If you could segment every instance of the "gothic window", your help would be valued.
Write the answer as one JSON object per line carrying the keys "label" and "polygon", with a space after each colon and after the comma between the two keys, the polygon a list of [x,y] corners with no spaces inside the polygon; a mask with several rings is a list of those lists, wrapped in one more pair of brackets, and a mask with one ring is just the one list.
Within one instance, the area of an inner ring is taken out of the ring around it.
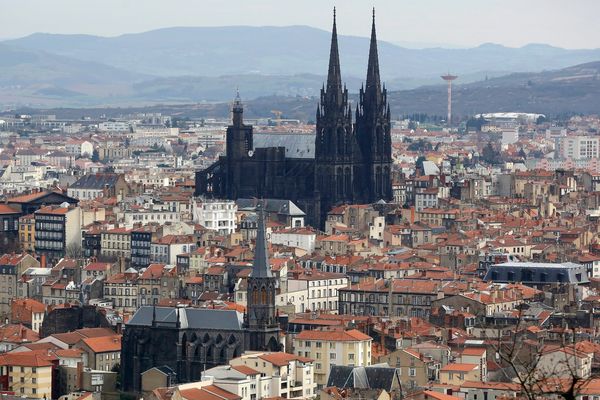
{"label": "gothic window", "polygon": [[337,137],[338,141],[337,146],[337,151],[338,155],[343,155],[345,147],[345,134],[344,129],[340,127],[337,131]]}
{"label": "gothic window", "polygon": [[187,336],[185,332],[182,337],[181,346],[182,357],[184,360],[187,356]]}
{"label": "gothic window", "polygon": [[265,287],[263,286],[261,289],[261,303],[259,303],[263,305],[267,304],[267,292]]}
{"label": "gothic window", "polygon": [[389,167],[385,167],[384,170],[384,172],[383,181],[386,186],[384,187],[384,191],[387,191],[390,181],[390,171]]}
{"label": "gothic window", "polygon": [[377,167],[376,169],[375,184],[375,191],[378,196],[381,194],[382,182],[382,174],[381,167]]}
{"label": "gothic window", "polygon": [[252,302],[253,304],[257,304],[258,302],[258,288],[256,287],[254,287],[252,294]]}
{"label": "gothic window", "polygon": [[378,153],[382,151],[383,147],[383,130],[381,126],[378,126],[376,130],[376,135],[377,145],[376,149]]}
{"label": "gothic window", "polygon": [[345,182],[346,192],[346,196],[349,196],[352,191],[352,187],[351,172],[350,167],[346,167],[345,170]]}
{"label": "gothic window", "polygon": [[324,183],[324,179],[323,168],[319,168],[318,171],[318,190],[323,191],[324,187],[325,187]]}
{"label": "gothic window", "polygon": [[[352,141],[350,140],[346,140],[346,154],[347,156],[351,156],[352,154]],[[347,137],[351,137],[349,132],[347,135]]]}
{"label": "gothic window", "polygon": [[343,196],[343,177],[342,168],[338,166],[336,175],[337,187],[337,192],[338,196]]}

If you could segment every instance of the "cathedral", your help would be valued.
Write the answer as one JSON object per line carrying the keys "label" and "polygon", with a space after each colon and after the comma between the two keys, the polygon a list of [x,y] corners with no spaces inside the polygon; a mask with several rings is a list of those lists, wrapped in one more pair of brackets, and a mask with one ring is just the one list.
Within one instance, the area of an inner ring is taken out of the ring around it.
{"label": "cathedral", "polygon": [[121,368],[123,390],[127,392],[140,392],[142,387],[142,373],[154,367],[167,366],[176,373],[177,383],[199,381],[203,370],[227,363],[247,350],[262,351],[280,351],[282,347],[280,343],[280,330],[275,307],[275,299],[278,281],[271,271],[268,258],[264,211],[259,205],[258,225],[253,269],[248,278],[248,301],[245,315],[234,310],[176,307],[142,306],[127,323],[122,338]]}
{"label": "cathedral", "polygon": [[286,156],[286,147],[265,145],[258,147],[253,145],[253,127],[243,123],[243,106],[238,94],[233,104],[233,120],[226,133],[226,154],[208,168],[196,173],[196,196],[233,199],[244,198],[266,198],[291,200],[304,210],[311,225],[323,228],[327,214],[333,206],[344,204],[363,204],[392,199],[392,170],[390,109],[387,100],[387,91],[381,84],[380,78],[374,12],[371,33],[366,83],[360,90],[358,102],[354,111],[349,103],[348,92],[342,82],[338,46],[336,20],[334,11],[333,25],[327,81],[320,94],[320,99],[316,112],[316,132],[314,136],[314,154],[300,157]]}

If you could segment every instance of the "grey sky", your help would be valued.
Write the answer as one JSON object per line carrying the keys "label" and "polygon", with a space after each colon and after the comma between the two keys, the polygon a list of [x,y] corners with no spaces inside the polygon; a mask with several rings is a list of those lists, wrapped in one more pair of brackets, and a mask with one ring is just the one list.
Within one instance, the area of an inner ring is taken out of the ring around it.
{"label": "grey sky", "polygon": [[600,12],[600,0],[337,0],[147,0],[0,0],[0,38],[15,38],[38,32],[61,33],[80,33],[109,36],[175,26],[274,25],[307,25],[330,30],[332,6],[338,6],[338,30],[340,34],[368,36],[371,5],[377,8],[378,38],[388,41],[433,44],[449,44],[461,46],[475,46],[487,41],[515,47],[530,43],[544,43],[567,48],[600,48],[600,36],[597,31],[597,19]]}

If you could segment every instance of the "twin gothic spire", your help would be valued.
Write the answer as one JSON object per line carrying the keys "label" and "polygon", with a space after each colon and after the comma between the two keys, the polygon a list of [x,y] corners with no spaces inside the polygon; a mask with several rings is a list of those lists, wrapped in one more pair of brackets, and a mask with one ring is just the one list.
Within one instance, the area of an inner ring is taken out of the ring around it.
{"label": "twin gothic spire", "polygon": [[[334,7],[333,14],[333,24],[330,51],[328,72],[326,88],[321,99],[321,106],[328,102],[341,106],[345,99],[345,88],[342,84],[336,21],[336,11]],[[375,9],[373,9],[372,25],[370,43],[367,72],[366,84],[364,93],[375,102],[380,98],[382,92],[380,78],[377,43],[375,19]]]}

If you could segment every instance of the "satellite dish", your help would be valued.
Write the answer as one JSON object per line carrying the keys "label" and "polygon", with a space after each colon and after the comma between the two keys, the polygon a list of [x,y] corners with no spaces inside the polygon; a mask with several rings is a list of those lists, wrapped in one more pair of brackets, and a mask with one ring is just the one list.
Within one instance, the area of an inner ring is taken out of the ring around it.
{"label": "satellite dish", "polygon": [[248,152],[248,156],[251,157],[253,156],[254,152],[253,150],[249,150]]}

